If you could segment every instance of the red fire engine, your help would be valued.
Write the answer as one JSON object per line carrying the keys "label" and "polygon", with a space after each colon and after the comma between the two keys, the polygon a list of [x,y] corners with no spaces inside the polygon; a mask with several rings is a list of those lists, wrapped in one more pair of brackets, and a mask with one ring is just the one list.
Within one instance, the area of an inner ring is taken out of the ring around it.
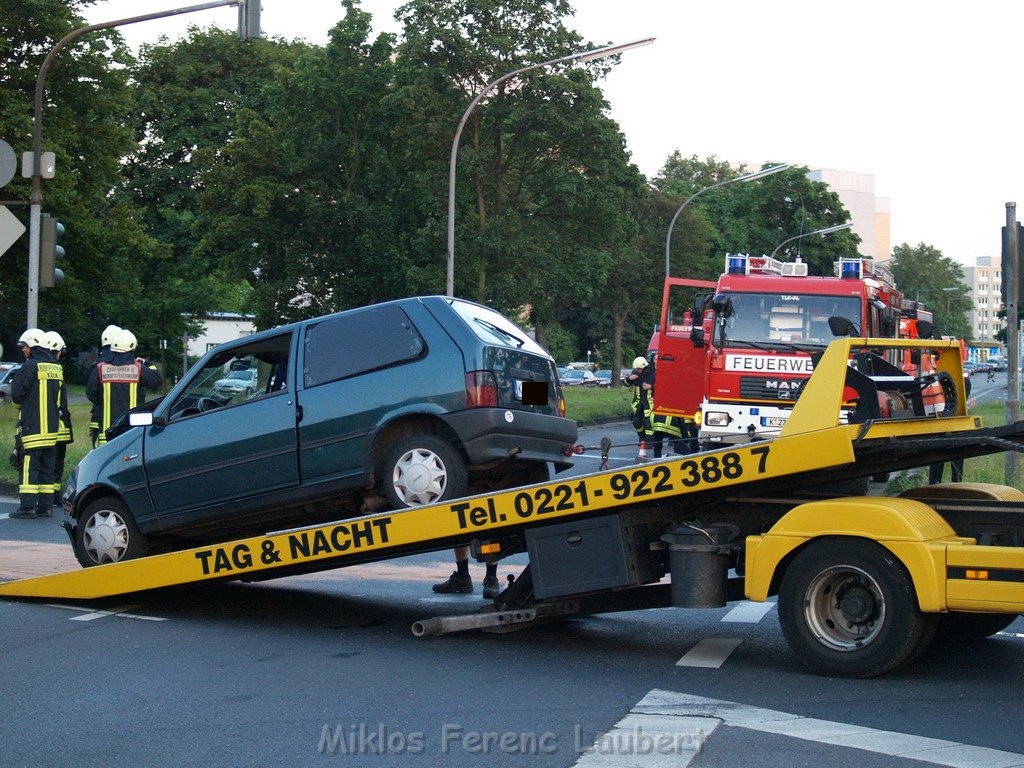
{"label": "red fire engine", "polygon": [[[655,388],[655,411],[696,420],[703,443],[741,443],[779,433],[813,367],[812,356],[835,338],[829,327],[829,317],[846,318],[854,324],[857,335],[879,338],[895,338],[899,335],[902,299],[888,271],[870,259],[843,259],[835,264],[835,277],[809,277],[806,262],[781,262],[766,256],[726,255],[726,271],[716,283],[667,278],[657,341],[657,384]],[[714,293],[694,296],[694,287],[713,287]]]}

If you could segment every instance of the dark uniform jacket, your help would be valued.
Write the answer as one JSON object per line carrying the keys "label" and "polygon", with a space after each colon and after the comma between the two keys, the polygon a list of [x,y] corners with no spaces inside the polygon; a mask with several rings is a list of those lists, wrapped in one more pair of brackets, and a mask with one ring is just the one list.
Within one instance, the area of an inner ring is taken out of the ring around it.
{"label": "dark uniform jacket", "polygon": [[114,352],[109,361],[99,362],[91,369],[86,385],[86,395],[94,407],[97,419],[101,442],[105,442],[103,434],[117,419],[120,415],[145,401],[144,389],[156,389],[162,382],[162,377],[156,369],[143,365],[129,352]]}
{"label": "dark uniform jacket", "polygon": [[63,383],[63,368],[49,352],[39,347],[33,347],[30,356],[16,374],[12,383],[11,399],[21,410],[20,422],[22,442],[25,450],[55,446],[62,430],[61,410],[67,410],[67,398]]}

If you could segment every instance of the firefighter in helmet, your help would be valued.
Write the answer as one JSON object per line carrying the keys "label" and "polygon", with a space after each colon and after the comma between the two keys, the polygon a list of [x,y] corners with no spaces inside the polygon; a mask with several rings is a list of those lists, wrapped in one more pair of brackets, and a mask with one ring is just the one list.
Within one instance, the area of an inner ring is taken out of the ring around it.
{"label": "firefighter in helmet", "polygon": [[[54,498],[54,504],[58,503],[65,463],[67,447],[74,440],[66,386],[62,380],[58,404],[61,422],[56,445],[53,488]],[[44,334],[44,338],[57,363],[62,365],[66,349],[65,341],[57,331],[49,331]]]}
{"label": "firefighter in helmet", "polygon": [[[115,336],[123,329],[113,324],[109,324],[101,334],[101,344],[96,362],[86,379],[88,381],[91,377],[96,365],[110,362],[112,355],[111,344]],[[96,447],[99,433],[99,424],[101,416],[101,407],[93,403],[91,409],[91,415],[89,427],[92,447]]]}
{"label": "firefighter in helmet", "polygon": [[106,430],[125,412],[144,402],[144,389],[157,389],[162,382],[162,377],[156,368],[143,358],[135,356],[137,341],[133,333],[126,329],[121,329],[113,338],[110,345],[111,357],[109,361],[97,363],[90,372],[86,385],[86,395],[90,401],[97,416],[97,445],[106,444]]}
{"label": "firefighter in helmet", "polygon": [[654,436],[652,419],[653,409],[654,370],[645,357],[639,356],[634,359],[631,372],[623,379],[626,385],[632,387],[633,391],[630,409],[632,423],[642,445],[652,441]]}
{"label": "firefighter in helmet", "polygon": [[54,468],[57,443],[62,424],[60,417],[60,399],[63,388],[63,375],[61,366],[57,363],[40,329],[34,328],[23,333],[18,342],[25,360],[12,381],[11,400],[20,410],[20,439],[23,446],[19,490],[19,509],[9,515],[15,519],[30,519],[38,517],[50,517],[53,498]]}

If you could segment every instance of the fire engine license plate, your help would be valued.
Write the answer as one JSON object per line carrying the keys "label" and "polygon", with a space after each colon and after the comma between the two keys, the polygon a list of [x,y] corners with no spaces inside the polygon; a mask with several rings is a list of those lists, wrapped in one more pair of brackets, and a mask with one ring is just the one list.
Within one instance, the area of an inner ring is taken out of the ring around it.
{"label": "fire engine license plate", "polygon": [[786,422],[786,418],[782,417],[761,417],[761,426],[766,427],[775,427],[780,428],[784,426]]}

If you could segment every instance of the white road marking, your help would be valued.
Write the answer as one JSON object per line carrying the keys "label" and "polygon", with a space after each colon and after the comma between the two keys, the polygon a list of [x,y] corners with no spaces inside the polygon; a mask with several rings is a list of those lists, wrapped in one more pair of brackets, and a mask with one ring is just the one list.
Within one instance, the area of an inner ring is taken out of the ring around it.
{"label": "white road marking", "polygon": [[741,643],[742,639],[726,638],[706,638],[693,647],[677,662],[676,666],[707,668],[719,668],[729,656]]}
{"label": "white road marking", "polygon": [[116,616],[126,618],[149,621],[166,621],[169,619],[128,613],[131,610],[140,607],[139,605],[130,605],[122,606],[106,610],[95,610],[78,606],[73,606],[58,604],[46,604],[52,607],[68,610],[84,612],[84,615],[73,617],[69,620],[80,621],[89,621],[109,616]]}
{"label": "white road marking", "polygon": [[758,623],[768,613],[774,608],[775,602],[764,602],[742,601],[728,612],[720,621],[724,622],[747,623]]}
{"label": "white road marking", "polygon": [[[1024,766],[1024,755],[949,741],[806,717],[790,713],[674,692],[654,689],[632,709],[632,713],[679,717],[684,731],[689,731],[691,718],[708,718],[709,722],[795,738],[824,744],[851,748],[953,768],[1010,768]],[[706,731],[709,735],[715,728],[711,727]]]}

